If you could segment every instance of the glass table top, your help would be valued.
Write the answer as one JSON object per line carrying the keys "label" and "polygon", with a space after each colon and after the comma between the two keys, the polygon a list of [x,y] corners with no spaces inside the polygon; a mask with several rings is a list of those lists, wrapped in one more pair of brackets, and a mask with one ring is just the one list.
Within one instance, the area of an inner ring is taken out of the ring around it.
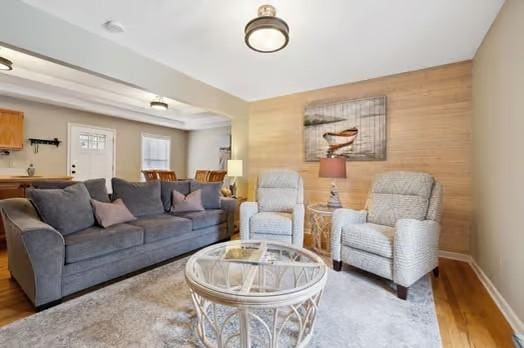
{"label": "glass table top", "polygon": [[313,252],[284,243],[269,241],[232,241],[211,246],[196,253],[189,260],[186,266],[186,278],[205,288],[226,294],[242,296],[270,296],[291,293],[310,286],[322,280],[327,275],[327,267],[321,258]]}

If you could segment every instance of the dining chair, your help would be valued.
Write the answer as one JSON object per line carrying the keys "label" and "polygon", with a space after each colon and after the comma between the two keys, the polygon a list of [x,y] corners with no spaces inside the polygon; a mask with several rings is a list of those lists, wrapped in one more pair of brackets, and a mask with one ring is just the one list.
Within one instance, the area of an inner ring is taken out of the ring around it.
{"label": "dining chair", "polygon": [[207,179],[208,182],[223,182],[226,174],[228,172],[221,170],[212,170],[214,171],[210,171],[210,172]]}
{"label": "dining chair", "polygon": [[195,174],[195,178],[193,178],[197,181],[205,182],[208,180],[208,176],[210,172],[209,170],[196,170]]}
{"label": "dining chair", "polygon": [[143,170],[141,171],[144,176],[146,181],[153,181],[158,180],[158,175],[157,170]]}
{"label": "dining chair", "polygon": [[177,179],[177,177],[175,171],[169,170],[162,170],[157,172],[159,180],[164,181],[176,181]]}

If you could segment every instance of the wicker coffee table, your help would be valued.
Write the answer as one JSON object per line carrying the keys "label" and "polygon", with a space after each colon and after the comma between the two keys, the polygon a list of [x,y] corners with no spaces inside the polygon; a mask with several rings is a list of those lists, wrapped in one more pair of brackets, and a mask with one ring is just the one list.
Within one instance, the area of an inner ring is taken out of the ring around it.
{"label": "wicker coffee table", "polygon": [[319,256],[307,250],[284,243],[268,241],[232,241],[207,247],[191,256],[186,266],[185,273],[197,314],[197,332],[206,347],[250,347],[254,345],[262,347],[304,347],[312,337],[319,300],[327,279],[328,268]]}

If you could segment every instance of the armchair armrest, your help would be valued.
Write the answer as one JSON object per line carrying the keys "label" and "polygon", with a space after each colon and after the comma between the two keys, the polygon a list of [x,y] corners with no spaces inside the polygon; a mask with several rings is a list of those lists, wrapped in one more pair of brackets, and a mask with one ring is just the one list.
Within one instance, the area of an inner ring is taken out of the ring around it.
{"label": "armchair armrest", "polygon": [[258,202],[243,202],[240,206],[240,236],[241,240],[250,240],[250,220],[252,216],[258,213]]}
{"label": "armchair armrest", "polygon": [[331,232],[331,256],[334,261],[341,261],[341,238],[342,228],[347,225],[352,224],[361,224],[367,222],[367,211],[363,210],[359,211],[354,210],[345,208],[341,208],[335,210],[332,217]]}
{"label": "armchair armrest", "polygon": [[292,244],[298,247],[303,247],[304,231],[304,219],[305,211],[304,204],[296,204],[293,209],[292,214],[292,221],[293,219],[292,228]]}
{"label": "armchair armrest", "polygon": [[403,286],[408,287],[418,280],[421,277],[438,266],[438,250],[440,226],[437,222],[430,220],[401,219],[396,222],[395,230],[393,254],[393,278],[394,282]]}
{"label": "armchair armrest", "polygon": [[227,223],[228,235],[230,236],[232,235],[234,230],[235,212],[237,205],[237,199],[230,197],[220,197],[220,207],[225,211],[226,215]]}
{"label": "armchair armrest", "polygon": [[61,288],[62,272],[65,261],[65,243],[62,235],[52,227],[46,224],[39,219],[30,202],[25,199],[16,198],[2,201],[0,208],[3,217],[8,249],[8,269],[36,307],[61,299],[62,295]]}

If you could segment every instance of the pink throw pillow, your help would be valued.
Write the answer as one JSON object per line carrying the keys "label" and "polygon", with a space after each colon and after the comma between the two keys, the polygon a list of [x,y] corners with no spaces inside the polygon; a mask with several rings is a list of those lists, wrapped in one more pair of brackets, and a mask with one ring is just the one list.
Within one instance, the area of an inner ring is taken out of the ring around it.
{"label": "pink throw pillow", "polygon": [[122,200],[123,199],[118,199],[111,203],[102,202],[92,199],[91,198],[91,203],[93,208],[96,220],[99,225],[105,228],[117,224],[136,220],[136,217],[131,213]]}
{"label": "pink throw pillow", "polygon": [[172,212],[178,213],[180,212],[201,211],[205,210],[202,203],[201,190],[198,190],[191,192],[186,196],[179,192],[173,189],[172,196]]}

